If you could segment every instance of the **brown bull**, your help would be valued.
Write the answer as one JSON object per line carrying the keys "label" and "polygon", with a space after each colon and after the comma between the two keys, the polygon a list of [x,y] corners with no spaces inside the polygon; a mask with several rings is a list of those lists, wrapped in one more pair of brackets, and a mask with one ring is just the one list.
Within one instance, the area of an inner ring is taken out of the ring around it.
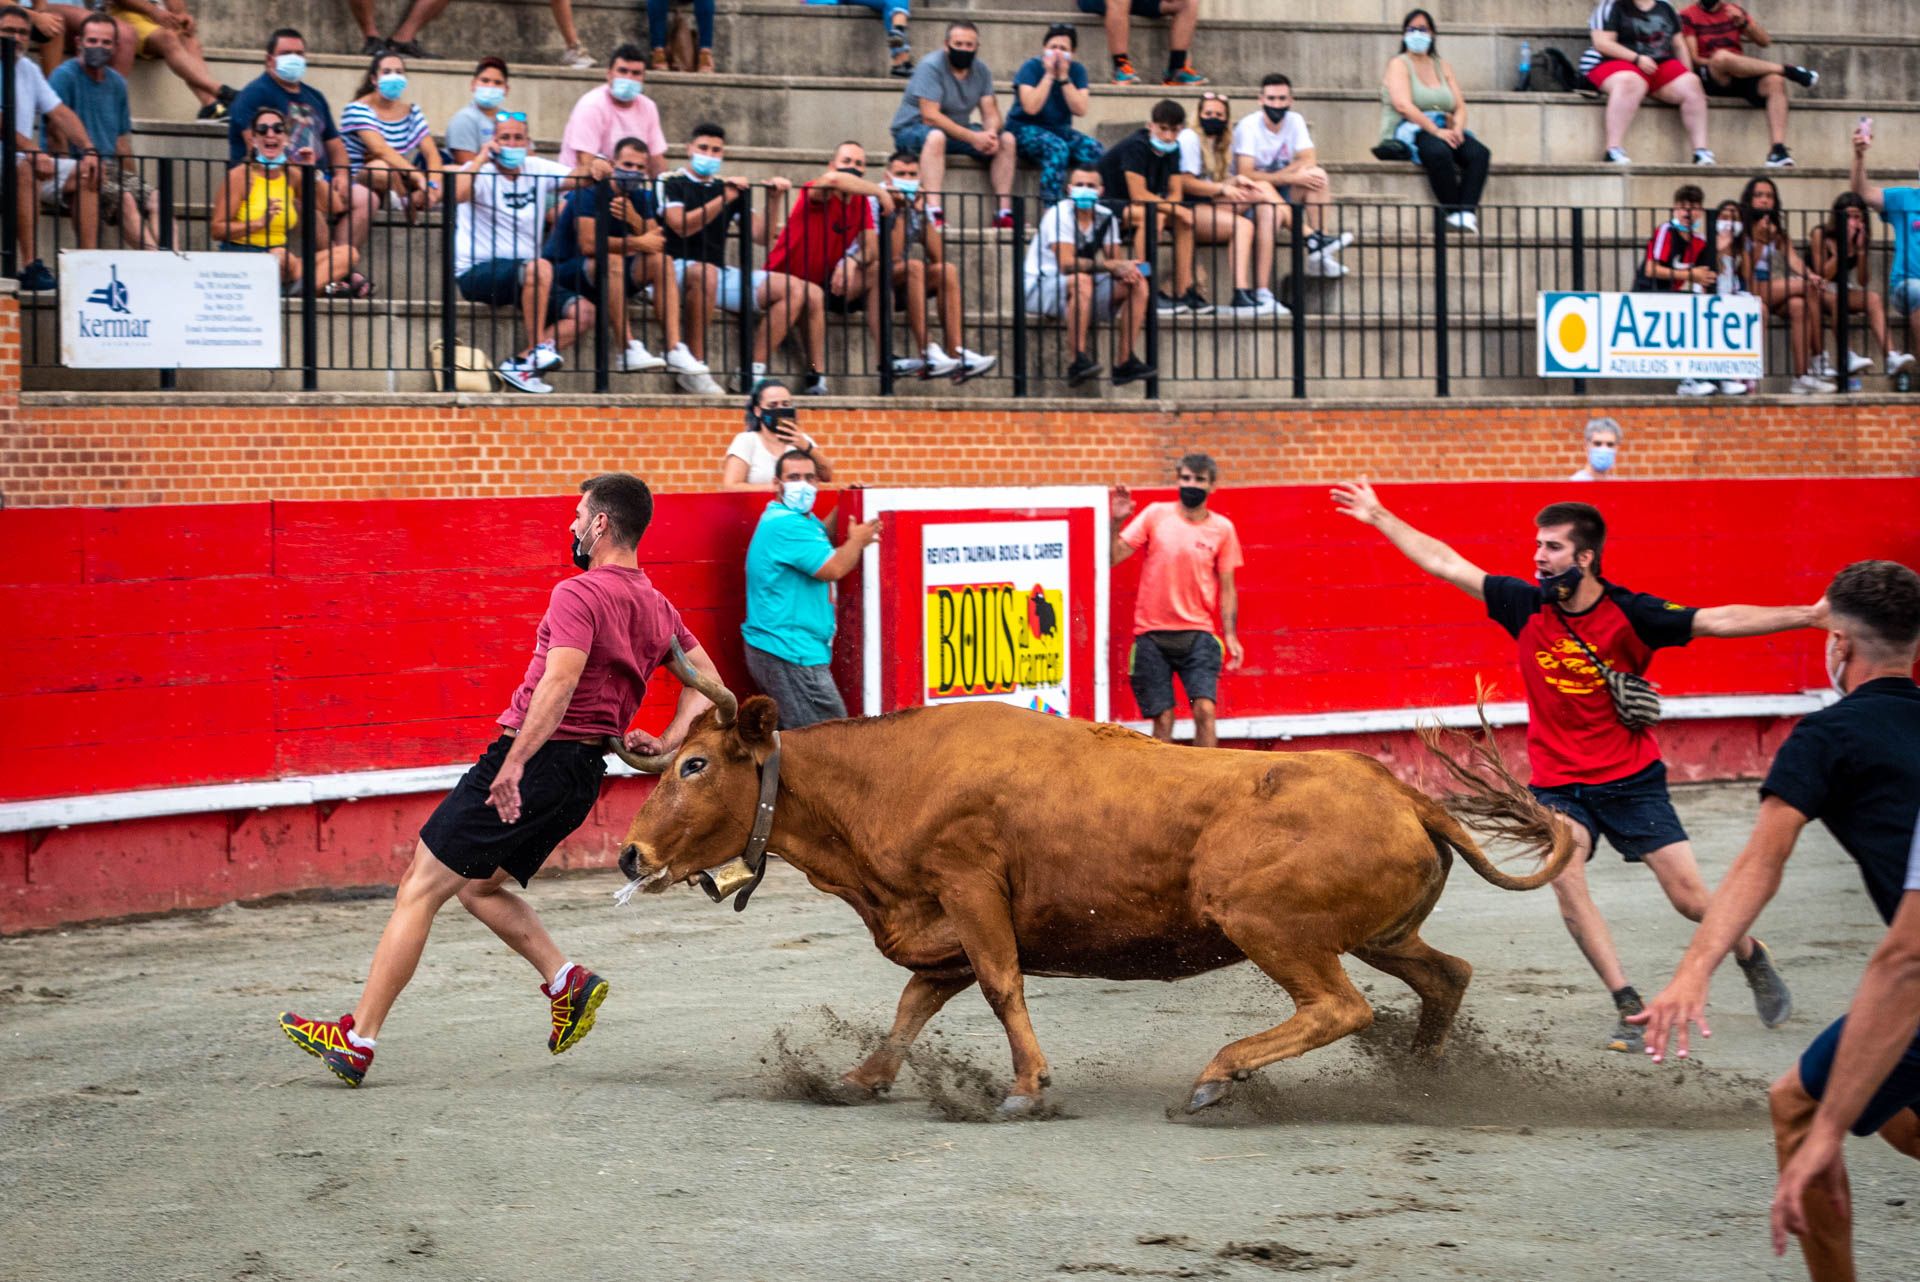
{"label": "brown bull", "polygon": [[1286,1021],[1222,1047],[1199,1074],[1187,1108],[1192,1112],[1224,1098],[1230,1082],[1368,1027],[1373,1010],[1342,969],[1343,952],[1404,981],[1421,999],[1414,1051],[1440,1052],[1473,971],[1468,962],[1433,949],[1417,933],[1442,892],[1454,851],[1495,886],[1531,890],[1559,874],[1572,852],[1571,838],[1499,767],[1497,753],[1478,750],[1495,783],[1439,755],[1470,790],[1453,804],[1546,857],[1526,878],[1500,873],[1447,809],[1358,752],[1203,751],[1162,743],[1117,726],[1068,721],[991,702],[905,711],[873,719],[829,722],[777,735],[775,703],[756,696],[737,709],[723,688],[701,685],[719,706],[702,717],[678,752],[633,762],[663,776],[627,832],[619,866],[654,891],[697,877],[722,896],[739,885],[715,865],[740,856],[760,801],[762,768],[779,749],[769,845],[817,887],[851,904],[886,957],[911,972],[886,1042],[841,1079],[850,1098],[888,1091],[919,1031],[950,998],[977,981],[1009,1037],[1015,1077],[1002,1111],[1019,1114],[1037,1107],[1050,1075],[1023,997],[1024,974],[1172,981],[1250,959],[1287,990],[1297,1009]]}

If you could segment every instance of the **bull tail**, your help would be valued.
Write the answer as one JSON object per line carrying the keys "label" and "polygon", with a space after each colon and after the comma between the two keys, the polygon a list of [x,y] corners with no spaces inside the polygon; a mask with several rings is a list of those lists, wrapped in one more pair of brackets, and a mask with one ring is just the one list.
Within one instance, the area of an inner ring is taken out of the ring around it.
{"label": "bull tail", "polygon": [[[1422,794],[1422,822],[1431,837],[1452,847],[1485,880],[1501,889],[1532,890],[1557,878],[1573,856],[1575,845],[1571,827],[1556,820],[1507,769],[1485,713],[1486,689],[1477,688],[1476,708],[1482,728],[1477,738],[1429,724],[1418,728],[1425,747],[1464,788],[1440,803]],[[1498,869],[1460,822],[1464,817],[1493,835],[1516,843],[1543,861],[1532,874],[1516,877]],[[1450,738],[1464,743],[1464,762],[1441,746]]]}

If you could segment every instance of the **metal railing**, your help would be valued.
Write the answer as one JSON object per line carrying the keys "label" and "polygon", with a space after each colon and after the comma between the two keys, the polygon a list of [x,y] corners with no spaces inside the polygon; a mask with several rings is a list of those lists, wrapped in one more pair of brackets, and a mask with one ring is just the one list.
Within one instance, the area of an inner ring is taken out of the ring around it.
{"label": "metal railing", "polygon": [[[431,204],[381,208],[363,223],[317,217],[327,174],[295,164],[284,178],[296,221],[276,242],[257,245],[282,261],[284,352],[303,389],[318,389],[332,374],[384,372],[393,391],[456,384],[463,348],[491,367],[523,356],[543,336],[553,340],[565,363],[538,376],[563,392],[666,391],[675,372],[635,373],[624,368],[626,330],[660,356],[677,340],[705,364],[720,390],[741,391],[762,371],[802,388],[816,377],[836,393],[894,395],[922,382],[929,343],[995,357],[990,368],[951,371],[994,395],[1023,397],[1057,389],[1073,364],[1072,306],[1051,304],[1026,271],[1031,243],[1049,210],[1031,198],[1013,197],[1002,227],[993,196],[946,194],[944,226],[931,224],[924,210],[884,212],[862,195],[808,215],[802,189],[756,183],[725,204],[717,231],[682,237],[677,268],[648,239],[631,255],[609,248],[614,236],[650,236],[660,225],[615,226],[616,199],[636,209],[661,186],[529,176],[511,196],[557,211],[569,197],[590,205],[591,251],[532,268],[539,251],[513,239],[510,226],[452,198],[459,174],[435,171]],[[1114,261],[1148,264],[1155,303],[1139,321],[1144,393],[1232,396],[1451,395],[1461,384],[1517,392],[1588,390],[1536,379],[1533,307],[1541,290],[1628,290],[1667,208],[1481,207],[1477,235],[1451,228],[1445,210],[1425,205],[1337,203],[1319,212],[1273,205],[1205,211],[1206,244],[1187,232],[1187,215],[1150,207],[1132,222],[1123,201],[1106,208],[1124,245]],[[213,158],[133,157],[86,247],[220,249],[214,218],[233,166]],[[1831,351],[1845,390],[1846,355],[1879,320],[1815,273],[1794,281],[1784,252],[1776,249],[1769,293],[1769,371],[1800,374],[1813,351]],[[31,386],[57,386],[59,284],[49,293],[23,293],[22,353]],[[19,275],[18,183],[42,182],[6,127],[0,169],[0,266]],[[75,211],[53,193],[35,201],[34,256],[51,265],[81,238]],[[1094,307],[1089,352],[1110,373],[1128,346],[1130,313]],[[1825,213],[1783,212],[1784,237],[1802,257]],[[522,263],[511,286],[489,288],[473,269],[497,258]],[[1885,261],[1870,223],[1865,292],[1878,294]],[[13,77],[0,74],[0,116],[13,120]],[[1838,237],[1840,278],[1855,272],[1846,237]],[[1330,256],[1311,233],[1352,241]],[[1206,298],[1198,312],[1178,298],[1189,285]],[[1113,273],[1101,273],[1098,297],[1119,293]],[[1249,306],[1231,307],[1237,287],[1256,297]],[[148,224],[134,240],[129,214]],[[503,207],[499,191],[480,204]]]}

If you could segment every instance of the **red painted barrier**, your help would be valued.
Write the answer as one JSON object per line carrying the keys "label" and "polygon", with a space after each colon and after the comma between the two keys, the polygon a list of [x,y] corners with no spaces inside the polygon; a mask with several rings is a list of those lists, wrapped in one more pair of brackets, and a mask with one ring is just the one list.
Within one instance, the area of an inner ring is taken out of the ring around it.
{"label": "red painted barrier", "polygon": [[[0,801],[470,761],[521,676],[549,590],[564,575],[573,498],[0,510]],[[1240,578],[1246,669],[1222,683],[1222,715],[1233,717],[1469,703],[1477,674],[1519,697],[1512,644],[1471,599],[1422,575],[1374,532],[1336,513],[1319,486],[1223,490],[1214,504],[1237,523],[1248,560]],[[1841,564],[1872,555],[1920,565],[1920,479],[1397,486],[1381,491],[1390,507],[1493,572],[1529,573],[1533,512],[1553,498],[1598,501],[1610,520],[1609,578],[1692,604],[1812,602]],[[0,931],[248,898],[290,889],[393,881],[436,795],[0,835]],[[663,495],[643,548],[644,562],[738,689],[748,687],[738,641],[745,550],[764,498],[754,495]],[[1669,695],[1794,692],[1825,685],[1817,638],[1795,635],[1706,643],[1661,655],[1653,672]],[[1777,718],[1670,724],[1661,733],[1677,779],[1755,774],[1788,728]],[[617,780],[557,866],[601,865],[649,785]],[[1113,714],[1137,716],[1124,675],[1139,557],[1114,572]],[[1411,770],[1419,760],[1404,733],[1288,743],[1360,748]],[[660,725],[678,690],[664,674],[650,691],[641,723]],[[842,585],[842,614],[860,598],[852,579]]]}

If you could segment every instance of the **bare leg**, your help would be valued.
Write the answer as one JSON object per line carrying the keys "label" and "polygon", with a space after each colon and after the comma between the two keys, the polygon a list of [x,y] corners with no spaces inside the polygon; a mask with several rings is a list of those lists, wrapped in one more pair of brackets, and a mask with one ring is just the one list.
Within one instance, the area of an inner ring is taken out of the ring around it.
{"label": "bare leg", "polygon": [[592,331],[596,311],[595,306],[589,299],[579,298],[572,302],[554,328],[553,335],[556,348],[563,351],[571,349],[583,334]]}
{"label": "bare leg", "polygon": [[352,16],[361,29],[364,36],[370,39],[378,37],[373,0],[348,0],[349,8]]}
{"label": "bare leg", "polygon": [[963,300],[958,266],[951,262],[944,262],[929,275],[929,286],[939,296],[942,325],[950,353],[959,351],[964,345],[964,323]]}
{"label": "bare leg", "polygon": [[706,361],[707,332],[713,310],[718,286],[717,271],[705,262],[690,260],[686,262],[683,292],[685,315],[684,337],[696,359]]}
{"label": "bare leg", "polygon": [[501,868],[485,880],[467,880],[458,892],[459,901],[470,913],[537,970],[545,983],[551,980],[567,959],[554,943],[531,905],[506,886],[511,874]]}
{"label": "bare leg", "polygon": [[843,1075],[841,1081],[855,1090],[870,1095],[885,1093],[897,1077],[903,1058],[927,1022],[953,997],[975,982],[972,975],[956,978],[932,978],[916,973],[909,980],[899,1000],[894,1023],[884,1042],[860,1064]]}
{"label": "bare leg", "polygon": [[[1856,1276],[1852,1256],[1851,1222],[1834,1207],[1823,1188],[1811,1188],[1803,1200],[1809,1231],[1799,1239],[1804,1260],[1813,1282],[1853,1282]],[[1769,1101],[1778,1166],[1784,1168],[1807,1138],[1818,1105],[1800,1082],[1797,1065],[1770,1086]]]}
{"label": "bare leg", "polygon": [[170,31],[158,30],[147,40],[148,50],[159,57],[189,89],[202,106],[215,101],[219,84],[212,76],[196,38],[183,38]]}
{"label": "bare leg", "polygon": [[1169,20],[1169,43],[1171,48],[1190,50],[1199,15],[1200,0],[1179,0],[1177,8],[1169,8],[1170,0],[1163,0],[1161,11]]}
{"label": "bare leg", "polygon": [[552,263],[544,258],[535,258],[523,264],[521,274],[521,301],[522,321],[528,341],[522,356],[529,354],[535,347],[551,337],[545,319],[547,301],[552,287]]}
{"label": "bare leg", "polygon": [[989,173],[992,190],[997,199],[997,208],[1002,211],[1011,209],[1011,188],[1017,161],[1017,152],[1015,142],[1010,132],[1003,132],[999,135],[1000,145],[989,161]]}
{"label": "bare leg", "polygon": [[391,34],[391,39],[396,42],[410,42],[416,39],[422,30],[446,8],[450,0],[415,0],[407,15]]}
{"label": "bare leg", "polygon": [[1771,143],[1775,145],[1784,145],[1786,137],[1789,102],[1784,77],[1776,73],[1762,77],[1759,90],[1765,104]]}
{"label": "bare leg", "polygon": [[[35,174],[32,159],[23,155],[16,164],[17,176],[16,221],[19,249],[19,266],[23,267],[36,259],[39,179]],[[1920,311],[1915,312],[1916,317],[1920,317]]]}
{"label": "bare leg", "polygon": [[1104,23],[1109,53],[1115,57],[1126,55],[1129,51],[1130,27],[1130,16],[1127,3],[1108,2]]}
{"label": "bare leg", "polygon": [[1195,728],[1194,745],[1201,748],[1211,748],[1219,746],[1216,725],[1216,704],[1214,700],[1201,698],[1190,701]]}
{"label": "bare leg", "polygon": [[1120,346],[1119,359],[1123,362],[1132,356],[1144,333],[1148,310],[1152,305],[1150,281],[1143,277],[1131,284],[1115,286],[1123,299],[1123,324],[1119,337]]}
{"label": "bare leg", "polygon": [[1628,985],[1627,977],[1621,965],[1606,922],[1593,901],[1586,880],[1586,862],[1592,849],[1592,838],[1586,828],[1556,816],[1556,822],[1569,824],[1575,837],[1575,852],[1565,871],[1552,883],[1564,922],[1574,941],[1609,991],[1614,992]]}
{"label": "bare leg", "polygon": [[556,25],[566,46],[570,48],[579,47],[580,41],[574,23],[572,12],[572,0],[549,0]]}
{"label": "bare leg", "polygon": [[437,911],[460,891],[468,880],[439,861],[422,842],[417,844],[414,859],[397,889],[395,907],[377,945],[360,998],[352,1013],[356,1033],[366,1038],[376,1038],[392,1005],[413,977]]}
{"label": "bare leg", "polygon": [[1170,219],[1175,261],[1175,297],[1182,297],[1194,284],[1194,228],[1192,211],[1184,206],[1176,206],[1171,212]]}
{"label": "bare leg", "polygon": [[[1710,894],[1702,879],[1689,841],[1680,841],[1658,849],[1643,856],[1643,860],[1652,871],[1670,902],[1681,915],[1694,922],[1702,921],[1710,899]],[[1734,951],[1739,960],[1746,961],[1753,956],[1754,939],[1748,934],[1736,943]]]}
{"label": "bare leg", "polygon": [[[928,276],[926,263],[919,260],[908,260],[904,265],[908,322],[916,352],[924,352],[929,344],[927,313]],[[881,298],[881,305],[890,307],[892,299]]]}
{"label": "bare leg", "polygon": [[1170,708],[1153,717],[1153,737],[1164,742],[1173,742],[1173,731],[1175,720],[1175,709]]}
{"label": "bare leg", "polygon": [[943,204],[946,192],[945,185],[945,168],[947,149],[947,137],[944,132],[934,128],[929,134],[922,147],[920,158],[922,189],[929,194],[929,207],[939,207]]}
{"label": "bare leg", "polygon": [[670,258],[663,252],[647,256],[643,261],[653,287],[654,310],[660,321],[666,350],[670,350],[683,341],[679,284]]}
{"label": "bare leg", "polygon": [[[1072,349],[1076,355],[1087,352],[1092,310],[1095,296],[1094,277],[1087,273],[1077,273],[1070,277],[1071,285],[1067,301],[1067,318]],[[1920,316],[1920,309],[1916,309],[1916,316]]]}
{"label": "bare leg", "polygon": [[1621,71],[1607,78],[1601,86],[1607,97],[1604,113],[1605,146],[1610,149],[1621,147],[1628,128],[1647,94],[1647,82],[1636,73]]}
{"label": "bare leg", "polygon": [[1656,97],[1677,107],[1693,148],[1704,149],[1708,146],[1708,103],[1705,92],[1696,75],[1689,75],[1669,82],[1656,92]]}

